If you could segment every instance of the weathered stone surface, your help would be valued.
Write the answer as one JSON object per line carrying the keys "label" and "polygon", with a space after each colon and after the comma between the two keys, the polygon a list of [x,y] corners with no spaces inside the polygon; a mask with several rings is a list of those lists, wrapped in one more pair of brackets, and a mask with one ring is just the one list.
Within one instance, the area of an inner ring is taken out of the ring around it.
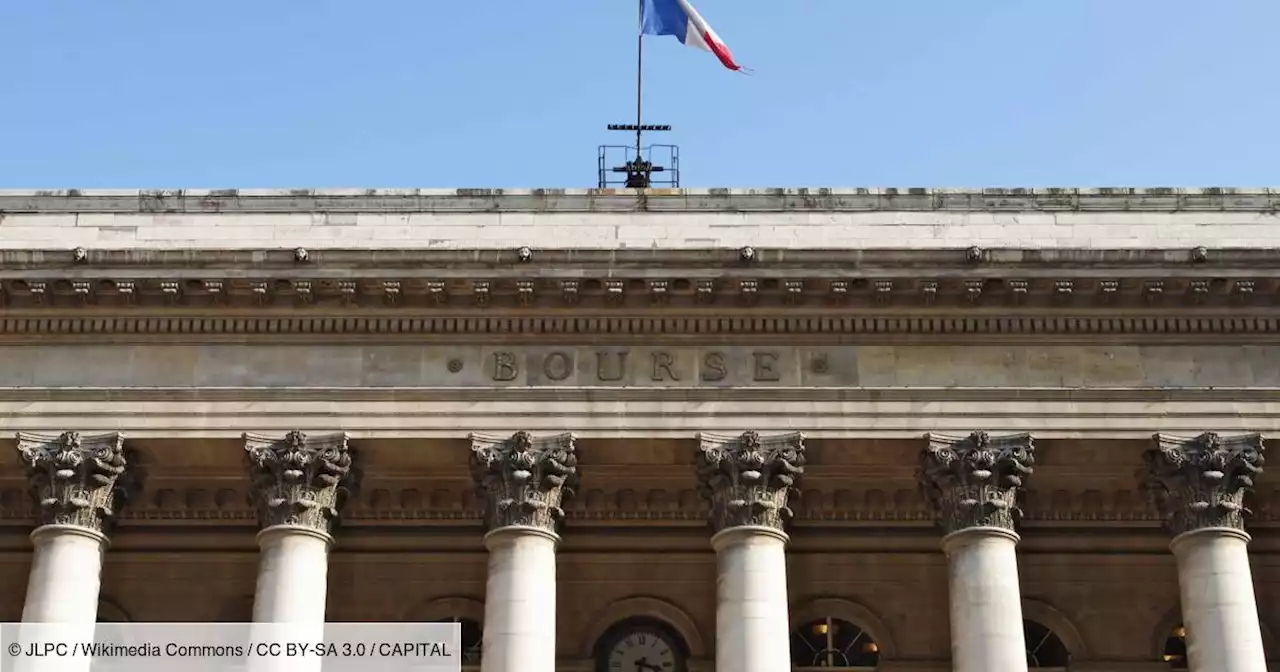
{"label": "weathered stone surface", "polygon": [[0,346],[0,377],[16,386],[129,388],[136,387],[332,387],[336,388],[445,387],[707,387],[927,387],[1110,388],[1125,387],[1280,387],[1280,345],[1138,346],[1134,345],[864,346],[732,346],[686,347],[560,346],[520,347],[421,345],[198,345],[164,345]]}
{"label": "weathered stone surface", "polygon": [[699,495],[710,504],[710,523],[715,532],[742,526],[762,526],[781,530],[793,516],[791,505],[799,493],[797,482],[803,473],[806,462],[804,438],[800,432],[762,436],[752,430],[736,436],[703,433],[699,435],[700,446],[697,456],[697,474]]}
{"label": "weathered stone surface", "polygon": [[561,505],[575,493],[579,479],[574,435],[568,433],[543,437],[535,437],[521,430],[507,438],[474,433],[470,437],[472,444],[471,473],[478,492],[485,500],[485,524],[489,531],[507,527],[532,527],[555,533],[566,515]]}
{"label": "weathered stone surface", "polygon": [[1021,513],[1016,499],[1035,463],[1034,441],[1029,433],[993,437],[982,430],[966,436],[952,436],[930,433],[927,437],[928,444],[922,449],[917,473],[921,491],[945,534],[978,527],[993,527],[1013,530]]}
{"label": "weathered stone surface", "polygon": [[1143,475],[1143,488],[1166,521],[1167,528],[1174,534],[1210,527],[1223,527],[1244,530],[1244,518],[1249,512],[1242,501],[1245,493],[1253,488],[1264,464],[1264,442],[1261,434],[1226,436],[1208,432],[1192,437],[1159,433],[1152,438],[1156,445],[1143,454],[1146,465]]}
{"label": "weathered stone surface", "polygon": [[124,506],[142,487],[137,465],[130,465],[125,449],[123,436],[117,433],[83,437],[79,432],[70,431],[55,435],[18,432],[17,447],[36,505],[37,525],[73,525],[104,533],[111,532],[115,518]]}
{"label": "weathered stone surface", "polygon": [[895,189],[729,190],[654,191],[642,198],[630,191],[542,190],[392,190],[380,192],[201,191],[121,194],[11,192],[0,196],[0,248],[184,249],[193,247],[278,249],[302,245],[311,248],[513,248],[520,245],[570,249],[756,247],[809,248],[962,248],[971,244],[991,248],[1189,248],[1194,245],[1225,247],[1275,247],[1280,241],[1276,210],[1280,199],[1275,190],[1068,189],[964,190]]}
{"label": "weathered stone surface", "polygon": [[353,456],[346,433],[309,436],[299,431],[292,431],[282,437],[247,433],[243,436],[251,480],[250,500],[258,512],[260,526],[265,529],[277,525],[298,525],[326,533],[331,532],[350,493],[358,484],[359,472],[353,468]]}

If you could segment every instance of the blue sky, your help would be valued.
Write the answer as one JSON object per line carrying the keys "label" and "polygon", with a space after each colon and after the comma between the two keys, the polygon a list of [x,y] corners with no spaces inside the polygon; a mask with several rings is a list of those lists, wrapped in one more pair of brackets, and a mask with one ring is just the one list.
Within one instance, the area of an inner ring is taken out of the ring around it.
{"label": "blue sky", "polygon": [[[603,127],[634,118],[635,0],[5,0],[0,3],[0,188],[441,187],[594,187],[597,144],[627,140]],[[682,147],[683,186],[1269,186],[1278,184],[1280,1],[1266,0],[693,0],[753,76],[724,71],[713,56],[684,47],[671,37],[646,38],[646,120],[676,127],[666,138]]]}

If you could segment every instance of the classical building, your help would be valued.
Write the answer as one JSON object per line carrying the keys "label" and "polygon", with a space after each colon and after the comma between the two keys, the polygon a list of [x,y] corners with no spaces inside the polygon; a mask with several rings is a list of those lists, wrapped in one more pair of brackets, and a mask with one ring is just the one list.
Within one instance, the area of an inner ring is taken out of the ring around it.
{"label": "classical building", "polygon": [[867,672],[1020,672],[1029,668],[1082,672],[1263,672],[1280,622],[1280,486],[1263,474],[1264,438],[1280,430],[1280,190],[712,190],[0,192],[0,428],[10,445],[0,451],[0,617],[7,621],[461,621],[470,666],[489,672],[765,672],[837,668]]}

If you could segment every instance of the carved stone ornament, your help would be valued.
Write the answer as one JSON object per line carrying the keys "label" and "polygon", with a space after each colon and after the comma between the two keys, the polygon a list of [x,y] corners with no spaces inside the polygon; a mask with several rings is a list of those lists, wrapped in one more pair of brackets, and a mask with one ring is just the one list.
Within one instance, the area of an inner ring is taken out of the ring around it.
{"label": "carved stone ornament", "polygon": [[348,445],[348,438],[345,432],[311,437],[299,431],[292,431],[282,437],[247,433],[243,435],[251,480],[250,501],[257,511],[260,525],[263,529],[278,525],[294,525],[306,527],[328,534],[338,522],[340,512],[348,497],[357,485],[358,473],[353,467],[353,452]]}
{"label": "carved stone ornament", "polygon": [[491,531],[507,527],[534,527],[555,533],[565,515],[562,505],[575,494],[578,484],[577,461],[575,446],[576,437],[570,433],[541,437],[522,431],[508,437],[472,434],[471,472],[478,494],[485,500],[485,521],[487,529]]}
{"label": "carved stone ornament", "polygon": [[1243,505],[1244,494],[1253,487],[1264,463],[1264,443],[1261,434],[1250,434],[1225,437],[1212,432],[1193,437],[1154,434],[1155,446],[1144,453],[1145,468],[1142,480],[1143,490],[1164,519],[1168,530],[1175,534],[1208,527],[1225,527],[1244,530],[1244,515],[1250,512]]}
{"label": "carved stone ornament", "polygon": [[74,525],[107,534],[111,532],[115,518],[130,498],[140,490],[140,478],[129,467],[122,434],[115,433],[82,437],[77,431],[52,435],[18,432],[17,445],[37,507],[36,516],[38,525]]}
{"label": "carved stone ornament", "polygon": [[704,433],[699,435],[700,447],[697,459],[698,492],[710,505],[710,524],[715,532],[742,526],[762,526],[782,530],[793,514],[789,504],[799,493],[795,487],[805,468],[805,449],[803,433],[792,433],[764,436],[750,430],[737,437]]}
{"label": "carved stone ornament", "polygon": [[921,451],[917,479],[922,493],[944,534],[979,527],[994,527],[1012,531],[1022,513],[1016,501],[1034,464],[1034,441],[1030,434],[1025,433],[993,437],[982,430],[963,437],[929,433],[927,437],[928,445]]}

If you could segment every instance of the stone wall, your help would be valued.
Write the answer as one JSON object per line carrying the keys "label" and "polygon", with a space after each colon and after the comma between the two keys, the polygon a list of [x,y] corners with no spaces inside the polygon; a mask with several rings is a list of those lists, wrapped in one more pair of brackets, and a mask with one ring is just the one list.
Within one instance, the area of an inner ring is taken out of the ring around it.
{"label": "stone wall", "polygon": [[689,249],[750,246],[770,248],[1008,248],[1071,249],[1105,248],[1280,247],[1280,190],[1067,189],[1025,190],[713,190],[654,191],[645,195],[608,191],[531,190],[418,190],[358,191],[11,192],[0,193],[0,249],[92,248],[97,249],[275,249],[292,247],[365,249],[374,248],[499,249],[517,247],[580,249]]}

